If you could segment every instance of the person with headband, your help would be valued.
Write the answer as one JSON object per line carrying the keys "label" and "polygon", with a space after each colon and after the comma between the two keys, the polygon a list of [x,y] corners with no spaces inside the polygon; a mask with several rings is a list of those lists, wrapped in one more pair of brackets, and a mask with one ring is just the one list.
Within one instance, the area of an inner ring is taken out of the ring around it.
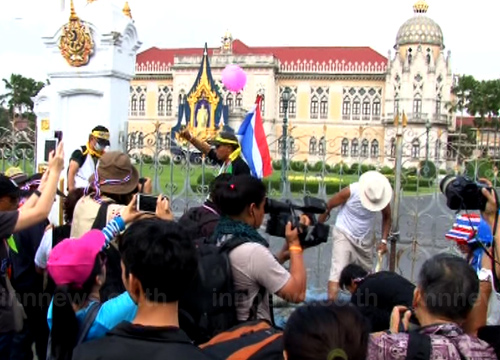
{"label": "person with headband", "polygon": [[68,192],[76,188],[85,188],[89,183],[89,179],[95,172],[97,162],[110,144],[110,134],[107,128],[99,125],[94,128],[89,136],[87,144],[76,150],[71,155],[68,173]]}
{"label": "person with headband", "polygon": [[196,148],[204,154],[212,161],[220,165],[221,167],[219,174],[228,173],[234,175],[250,174],[250,168],[241,156],[241,148],[237,137],[233,133],[222,131],[211,142],[215,147],[215,149],[211,148],[210,144],[192,136],[187,128],[180,133],[180,136],[188,141]]}

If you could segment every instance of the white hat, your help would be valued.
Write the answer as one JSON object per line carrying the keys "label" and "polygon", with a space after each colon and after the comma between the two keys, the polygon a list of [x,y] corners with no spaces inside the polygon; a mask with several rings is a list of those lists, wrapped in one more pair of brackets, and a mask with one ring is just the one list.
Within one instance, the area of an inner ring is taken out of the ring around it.
{"label": "white hat", "polygon": [[376,171],[368,171],[359,178],[359,183],[360,199],[363,206],[368,210],[375,212],[383,210],[390,202],[392,198],[393,190],[387,177]]}

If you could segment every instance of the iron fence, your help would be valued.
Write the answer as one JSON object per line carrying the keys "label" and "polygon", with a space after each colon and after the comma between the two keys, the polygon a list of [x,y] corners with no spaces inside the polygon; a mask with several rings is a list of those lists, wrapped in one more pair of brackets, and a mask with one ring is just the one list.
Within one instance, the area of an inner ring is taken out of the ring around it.
{"label": "iron fence", "polygon": [[13,166],[21,168],[26,174],[33,174],[35,167],[35,140],[36,136],[34,131],[28,128],[23,130],[11,129],[0,127],[0,150],[1,172],[5,172],[9,167]]}
{"label": "iron fence", "polygon": [[[283,146],[286,146],[286,184],[281,184],[281,156],[273,162],[274,174],[265,180],[269,196],[289,200],[300,203],[305,195],[312,195],[326,200],[345,187],[358,180],[359,176],[367,170],[377,170],[387,175],[394,187],[396,178],[401,178],[401,189],[396,189],[394,198],[399,202],[399,212],[395,211],[398,225],[397,243],[394,259],[395,270],[414,282],[420,267],[428,257],[440,252],[460,253],[454,244],[444,239],[444,235],[450,228],[455,214],[447,208],[445,199],[439,190],[440,180],[446,175],[464,173],[474,177],[488,177],[496,186],[497,180],[497,170],[491,163],[478,157],[459,157],[457,153],[477,153],[476,145],[461,144],[459,149],[452,144],[441,142],[436,135],[428,132],[421,133],[410,128],[400,129],[401,149],[398,154],[395,144],[391,139],[398,137],[398,129],[359,127],[358,144],[350,142],[347,150],[344,137],[328,138],[324,136],[312,144],[310,136],[294,136],[290,133],[286,139],[269,140],[271,154],[282,154]],[[182,146],[170,137],[169,128],[157,123],[153,132],[147,133],[134,132],[128,135],[127,151],[134,160],[142,176],[150,177],[153,181],[154,190],[166,194],[171,200],[174,212],[180,214],[190,207],[199,205],[207,198],[209,182],[218,174],[218,167],[212,164],[197,150],[189,146]],[[324,289],[327,282],[331,256],[331,242],[306,251],[310,289]],[[282,246],[283,239],[271,239],[271,247],[276,250]],[[376,223],[374,236],[380,239],[380,219]],[[388,269],[390,264],[388,256],[382,266]],[[402,166],[397,170],[396,161],[399,155]],[[336,217],[334,212],[330,222]],[[415,138],[419,139],[417,148]]]}

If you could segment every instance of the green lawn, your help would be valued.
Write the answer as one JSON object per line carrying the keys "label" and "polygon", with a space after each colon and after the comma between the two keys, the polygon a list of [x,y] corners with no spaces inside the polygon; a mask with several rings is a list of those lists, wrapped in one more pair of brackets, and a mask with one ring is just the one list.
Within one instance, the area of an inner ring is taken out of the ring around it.
{"label": "green lawn", "polygon": [[[206,166],[205,171],[206,176],[205,183],[206,186],[202,188],[197,182],[202,173],[202,166],[190,166],[189,168],[179,165],[160,165],[157,169],[151,164],[135,165],[142,176],[151,178],[155,187],[153,192],[157,193],[162,192],[169,196],[179,195],[186,186],[188,180],[192,190],[188,196],[193,196],[208,192],[208,185],[213,176],[218,175],[218,168]],[[342,180],[338,187],[338,190],[357,180],[359,175],[332,175],[325,175],[325,182]],[[418,195],[431,194],[438,191],[437,185],[432,187],[423,187],[419,188]],[[289,179],[300,179],[304,178],[304,172],[298,172],[290,171],[288,173]],[[281,172],[276,169],[268,179],[272,181],[279,181],[281,177]],[[404,191],[404,195],[416,195],[417,191]],[[316,175],[316,172],[308,172],[308,177]],[[272,194],[279,196],[279,191]],[[155,175],[158,179],[155,185]]]}

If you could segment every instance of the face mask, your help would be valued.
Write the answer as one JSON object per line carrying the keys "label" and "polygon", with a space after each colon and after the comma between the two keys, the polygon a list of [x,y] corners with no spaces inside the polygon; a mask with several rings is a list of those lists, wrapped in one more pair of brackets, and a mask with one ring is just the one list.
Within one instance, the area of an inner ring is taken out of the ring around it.
{"label": "face mask", "polygon": [[95,150],[96,151],[100,152],[104,150],[104,147],[102,146],[98,143],[97,142],[94,146]]}

